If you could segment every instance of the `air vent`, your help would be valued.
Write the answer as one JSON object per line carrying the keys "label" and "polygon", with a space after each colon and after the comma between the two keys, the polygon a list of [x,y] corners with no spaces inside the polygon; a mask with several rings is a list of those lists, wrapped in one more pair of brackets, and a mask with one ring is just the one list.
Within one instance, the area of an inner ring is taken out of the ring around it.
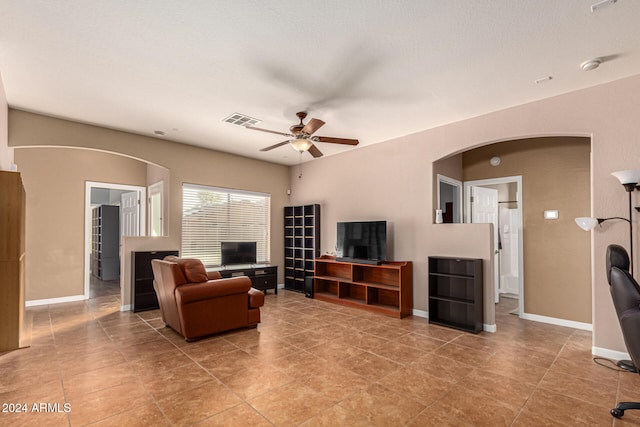
{"label": "air vent", "polygon": [[222,121],[233,124],[239,126],[247,127],[255,125],[261,122],[261,120],[250,117],[243,114],[238,113],[234,113]]}

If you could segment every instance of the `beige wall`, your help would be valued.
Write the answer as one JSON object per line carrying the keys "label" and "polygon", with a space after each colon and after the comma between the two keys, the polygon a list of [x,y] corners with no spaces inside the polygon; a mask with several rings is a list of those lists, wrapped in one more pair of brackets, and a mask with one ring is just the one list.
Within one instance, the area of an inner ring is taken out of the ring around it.
{"label": "beige wall", "polygon": [[[84,230],[84,180],[90,180],[137,185],[147,185],[147,166],[141,169],[141,178],[134,180],[129,174],[138,162],[130,163],[131,167],[124,167],[124,157],[93,151],[28,147],[50,146],[63,147],[83,147],[117,153],[167,168],[171,177],[167,187],[169,203],[168,221],[169,237],[172,242],[181,235],[182,201],[182,183],[191,183],[262,192],[271,194],[272,217],[271,262],[279,266],[279,283],[283,282],[283,207],[289,203],[286,191],[289,186],[288,167],[149,137],[92,126],[21,111],[9,109],[9,144],[16,148],[16,156],[27,187],[28,199],[27,209],[28,247],[30,253],[36,245],[44,256],[36,258],[29,253],[29,257],[47,277],[46,281],[36,277],[27,278],[28,300],[78,295],[82,293],[82,280],[84,237],[80,235],[70,235],[63,238],[64,246],[54,239],[41,239],[39,232],[53,225],[64,230]],[[29,213],[45,205],[44,200],[61,204],[60,209],[52,209],[51,215],[31,217]],[[104,169],[104,174],[94,171],[100,155],[108,162],[114,162],[114,167]],[[69,169],[72,179],[67,179],[67,173],[58,173],[61,168]],[[55,198],[54,194],[63,194],[62,200]],[[121,255],[128,258],[131,254],[126,252]],[[67,160],[67,153],[75,153]]]}
{"label": "beige wall", "polygon": [[91,181],[142,186],[146,186],[146,163],[116,155],[89,150],[61,148],[31,148],[15,150],[15,159],[21,171],[27,197],[26,232],[26,297],[26,301],[84,295],[85,235],[85,181]]}
{"label": "beige wall", "polygon": [[[463,153],[463,181],[468,181],[522,175],[524,276],[524,312],[544,316],[591,324],[591,283],[590,236],[575,225],[574,217],[590,215],[590,138],[557,137],[529,139],[497,143]],[[544,210],[559,210],[559,220],[544,220],[543,215]],[[489,158],[500,155],[501,163],[495,167],[489,165]]]}
{"label": "beige wall", "polygon": [[[335,242],[335,221],[360,218],[382,218],[394,222],[394,258],[414,261],[414,308],[427,311],[427,275],[426,260],[429,255],[438,253],[443,244],[451,245],[446,236],[433,233],[433,162],[484,145],[503,141],[544,136],[568,136],[591,137],[592,145],[591,187],[592,197],[591,215],[601,217],[626,215],[628,199],[618,181],[610,175],[611,171],[640,168],[640,122],[636,119],[640,108],[640,75],[607,84],[539,101],[439,127],[370,146],[348,151],[340,155],[318,159],[303,165],[304,177],[298,180],[295,167],[290,170],[293,203],[319,202],[323,205],[322,232],[322,251],[331,250]],[[626,351],[609,293],[604,268],[604,258],[607,244],[619,243],[628,247],[628,228],[621,222],[592,232],[592,271],[591,287],[593,310],[594,350],[603,349]],[[463,239],[457,243],[461,252],[467,244]],[[638,214],[633,213],[637,231]]]}

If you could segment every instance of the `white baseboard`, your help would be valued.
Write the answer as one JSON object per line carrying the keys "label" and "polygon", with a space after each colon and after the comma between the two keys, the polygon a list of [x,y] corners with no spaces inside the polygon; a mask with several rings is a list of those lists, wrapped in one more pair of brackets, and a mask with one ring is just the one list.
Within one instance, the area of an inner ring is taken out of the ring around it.
{"label": "white baseboard", "polygon": [[497,328],[496,324],[483,324],[483,330],[487,332],[494,333],[496,332]]}
{"label": "white baseboard", "polygon": [[45,305],[56,304],[71,302],[81,301],[86,299],[84,295],[77,295],[73,296],[63,297],[44,299],[36,300],[30,300],[25,302],[25,307],[32,307]]}
{"label": "white baseboard", "polygon": [[592,324],[555,318],[527,313],[523,313],[520,317],[523,319],[556,325],[589,331],[592,331]]}
{"label": "white baseboard", "polygon": [[592,354],[596,356],[614,360],[627,360],[631,359],[629,354],[624,352],[617,351],[593,346],[592,349]]}
{"label": "white baseboard", "polygon": [[423,318],[429,318],[429,315],[427,311],[420,310],[416,309],[412,309],[412,315]]}
{"label": "white baseboard", "polygon": [[130,304],[128,305],[121,305],[120,307],[120,311],[122,312],[127,311],[131,311],[132,309],[132,305]]}

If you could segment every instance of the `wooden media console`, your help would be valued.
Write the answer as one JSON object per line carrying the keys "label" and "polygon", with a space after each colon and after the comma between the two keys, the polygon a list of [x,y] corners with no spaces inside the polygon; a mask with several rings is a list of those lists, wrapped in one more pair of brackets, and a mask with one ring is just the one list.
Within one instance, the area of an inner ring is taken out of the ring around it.
{"label": "wooden media console", "polygon": [[380,265],[362,264],[336,261],[334,257],[323,257],[315,259],[314,298],[321,300],[353,307],[361,308],[391,316],[400,318],[412,315],[412,265],[411,261],[401,262],[386,262]]}

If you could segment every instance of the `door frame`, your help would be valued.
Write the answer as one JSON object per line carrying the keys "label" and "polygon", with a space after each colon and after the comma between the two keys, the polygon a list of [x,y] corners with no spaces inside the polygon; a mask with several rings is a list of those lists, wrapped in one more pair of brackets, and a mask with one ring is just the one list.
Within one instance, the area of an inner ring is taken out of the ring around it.
{"label": "door frame", "polygon": [[472,186],[477,186],[516,183],[516,195],[517,193],[519,223],[518,232],[518,286],[519,291],[518,306],[518,315],[521,319],[524,314],[524,286],[523,231],[523,217],[522,219],[523,205],[522,176],[510,176],[503,177],[469,181],[464,181],[465,207],[464,217],[465,222],[469,222],[469,216],[470,208],[467,202],[469,197],[466,197]]}
{"label": "door frame", "polygon": [[149,205],[148,216],[149,214],[149,218],[148,225],[149,223],[148,235],[152,237],[152,232],[153,220],[152,215],[153,211],[152,204],[152,198],[154,194],[159,194],[160,198],[160,208],[159,206],[160,214],[160,236],[166,236],[165,230],[164,209],[164,181],[161,180],[149,186],[148,187],[148,196],[147,200]]}
{"label": "door frame", "polygon": [[[127,185],[101,182],[85,181],[85,231],[84,240],[85,244],[84,257],[84,299],[90,299],[90,274],[91,249],[92,219],[91,193],[94,188],[103,188],[117,190],[135,191],[139,193],[141,201],[146,200],[146,187],[142,186]],[[145,235],[146,225],[146,203],[140,203],[139,206],[140,235]],[[122,270],[120,276],[120,285],[122,289]],[[122,234],[122,230],[120,230],[120,235]]]}

